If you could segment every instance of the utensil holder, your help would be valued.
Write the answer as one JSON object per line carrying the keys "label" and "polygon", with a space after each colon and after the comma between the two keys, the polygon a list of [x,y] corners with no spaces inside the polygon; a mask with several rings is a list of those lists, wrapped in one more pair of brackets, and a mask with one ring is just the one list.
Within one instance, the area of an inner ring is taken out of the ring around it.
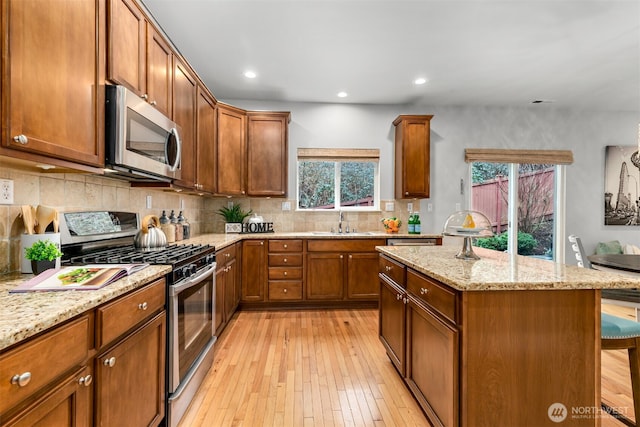
{"label": "utensil holder", "polygon": [[[43,234],[22,234],[21,237],[20,247],[21,259],[21,273],[26,273],[30,274],[33,273],[31,265],[31,261],[25,258],[25,249],[29,247],[39,240],[48,240],[55,244],[60,249],[61,242],[60,237],[60,233],[45,233]],[[62,259],[58,258],[55,261],[55,268],[60,268]]]}

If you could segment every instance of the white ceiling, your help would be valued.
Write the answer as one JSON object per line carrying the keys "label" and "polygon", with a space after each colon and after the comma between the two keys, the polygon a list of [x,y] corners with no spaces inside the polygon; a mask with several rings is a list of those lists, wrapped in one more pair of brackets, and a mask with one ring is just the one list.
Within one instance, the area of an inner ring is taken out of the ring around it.
{"label": "white ceiling", "polygon": [[[218,99],[242,99],[311,102],[385,104],[529,106],[533,100],[554,101],[554,106],[594,110],[640,112],[640,0],[634,0],[501,0],[143,0],[157,21]],[[242,75],[248,68],[259,74],[251,81]],[[430,81],[419,87],[412,83],[416,77],[425,77]],[[337,98],[338,91],[348,91],[348,98]]]}

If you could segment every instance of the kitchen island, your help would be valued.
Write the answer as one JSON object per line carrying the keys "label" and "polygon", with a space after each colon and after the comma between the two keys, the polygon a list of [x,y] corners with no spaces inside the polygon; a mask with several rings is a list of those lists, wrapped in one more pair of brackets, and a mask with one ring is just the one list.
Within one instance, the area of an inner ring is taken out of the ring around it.
{"label": "kitchen island", "polygon": [[380,247],[380,336],[390,358],[433,424],[448,426],[543,426],[547,425],[598,426],[600,422],[600,294],[603,288],[632,288],[640,286],[639,279],[519,256],[512,260],[509,254],[476,248],[480,260],[459,260],[454,257],[460,248],[446,245],[439,247]]}

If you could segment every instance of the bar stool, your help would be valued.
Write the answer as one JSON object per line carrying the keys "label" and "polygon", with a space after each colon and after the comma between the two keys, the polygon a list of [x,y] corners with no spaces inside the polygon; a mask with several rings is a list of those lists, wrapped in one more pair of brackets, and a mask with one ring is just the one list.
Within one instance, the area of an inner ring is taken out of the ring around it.
{"label": "bar stool", "polygon": [[[613,410],[609,406],[602,402],[601,403],[602,408],[628,426],[636,426],[637,422],[640,417],[640,323],[601,312],[601,350],[616,350],[627,349],[628,351],[634,409],[634,413],[636,420],[635,424],[629,419]],[[569,235],[569,240],[575,253],[578,266],[586,268],[592,268],[591,264],[588,260],[581,242],[580,238],[574,235]]]}
{"label": "bar stool", "polygon": [[[627,349],[628,353],[633,397],[634,414],[636,419],[636,424],[620,414],[614,414],[615,417],[629,426],[636,426],[640,416],[640,323],[601,312],[601,348],[604,350],[614,350]],[[602,406],[607,412],[612,413],[607,405],[602,402]]]}

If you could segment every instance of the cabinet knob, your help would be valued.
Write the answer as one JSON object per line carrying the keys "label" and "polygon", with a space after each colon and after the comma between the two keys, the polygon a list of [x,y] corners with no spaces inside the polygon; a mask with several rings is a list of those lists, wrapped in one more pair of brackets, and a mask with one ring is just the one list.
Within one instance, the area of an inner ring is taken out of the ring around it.
{"label": "cabinet knob", "polygon": [[288,272],[286,271],[282,274],[285,276],[287,276]]}
{"label": "cabinet knob", "polygon": [[406,190],[405,195],[409,195],[409,192],[407,191]]}
{"label": "cabinet knob", "polygon": [[404,305],[405,304],[409,303],[408,302],[408,298],[403,298]]}
{"label": "cabinet knob", "polygon": [[156,100],[152,101],[149,103],[153,106],[154,106],[158,103],[155,101]]}
{"label": "cabinet knob", "polygon": [[339,258],[342,259],[345,257],[342,255],[340,255]]}
{"label": "cabinet knob", "polygon": [[24,387],[25,386],[30,382],[31,378],[31,373],[29,372],[23,372],[25,373],[15,375],[11,378],[11,382],[12,384],[16,384],[20,387]]}
{"label": "cabinet knob", "polygon": [[114,357],[110,357],[112,358],[106,358],[103,362],[104,365],[109,367],[113,367],[114,366],[116,362],[116,358]]}
{"label": "cabinet knob", "polygon": [[283,290],[283,294],[284,292],[286,295],[287,291],[287,288],[284,288]]}
{"label": "cabinet knob", "polygon": [[287,258],[284,258],[283,261],[285,264],[287,262]]}
{"label": "cabinet knob", "polygon": [[28,142],[28,138],[26,135],[22,134],[18,135],[13,137],[14,141],[23,145],[26,145]]}
{"label": "cabinet knob", "polygon": [[227,253],[225,254],[228,259],[230,257],[230,253]]}
{"label": "cabinet knob", "polygon": [[260,245],[264,245],[264,241],[262,241],[261,240]]}
{"label": "cabinet knob", "polygon": [[143,302],[138,305],[138,309],[143,310],[147,310],[148,306],[147,302]]}
{"label": "cabinet knob", "polygon": [[428,289],[424,288],[420,288],[420,294],[423,295],[427,294],[429,291]]}
{"label": "cabinet knob", "polygon": [[91,375],[90,374],[83,377],[81,377],[78,379],[78,383],[81,385],[88,386],[91,384],[93,379]]}
{"label": "cabinet knob", "polygon": [[397,294],[396,297],[397,300],[399,300],[403,297],[402,296],[401,294]]}
{"label": "cabinet knob", "polygon": [[289,245],[285,244],[283,246],[285,249],[289,247],[287,246]]}
{"label": "cabinet knob", "polygon": [[389,272],[390,270],[391,272],[392,267],[390,266],[385,266],[385,271]]}
{"label": "cabinet knob", "polygon": [[141,98],[147,100],[148,100],[148,94],[144,93],[146,94],[141,95]]}
{"label": "cabinet knob", "polygon": [[350,259],[354,258],[353,257],[351,254],[347,257]]}

